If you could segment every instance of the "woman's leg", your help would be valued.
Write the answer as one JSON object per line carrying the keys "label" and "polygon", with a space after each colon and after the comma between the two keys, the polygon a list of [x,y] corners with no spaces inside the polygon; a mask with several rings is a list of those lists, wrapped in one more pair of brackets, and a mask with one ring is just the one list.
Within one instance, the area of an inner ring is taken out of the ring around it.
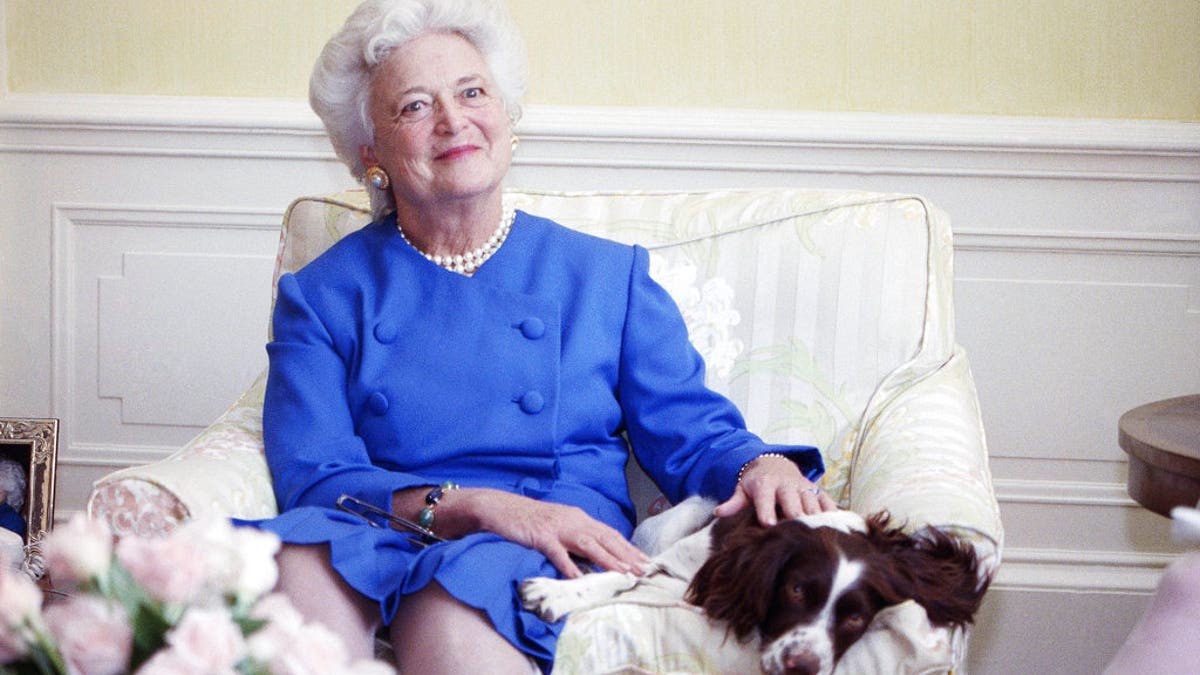
{"label": "woman's leg", "polygon": [[380,624],[379,606],[349,586],[332,568],[327,545],[295,545],[285,544],[278,556],[279,578],[276,590],[286,595],[306,620],[320,622],[342,638],[353,660],[374,658],[374,635]]}
{"label": "woman's leg", "polygon": [[538,671],[532,661],[497,633],[483,612],[460,603],[435,582],[421,591],[404,599],[390,627],[390,634],[401,672],[428,675],[457,675],[474,672],[528,675]]}

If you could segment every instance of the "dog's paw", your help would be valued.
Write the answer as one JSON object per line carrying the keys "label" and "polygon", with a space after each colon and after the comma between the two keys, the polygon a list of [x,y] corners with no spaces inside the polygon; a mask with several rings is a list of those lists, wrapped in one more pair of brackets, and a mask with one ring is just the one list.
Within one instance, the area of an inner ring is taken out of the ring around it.
{"label": "dog's paw", "polygon": [[594,606],[611,600],[621,593],[635,587],[640,582],[640,577],[630,574],[609,571],[588,574],[576,579],[531,578],[521,583],[520,592],[523,606],[546,621],[555,622],[565,617],[570,612]]}
{"label": "dog's paw", "polygon": [[521,583],[519,590],[523,608],[536,614],[542,619],[551,623],[559,621],[576,608],[579,599],[570,589],[570,584],[562,580],[542,577],[528,579]]}

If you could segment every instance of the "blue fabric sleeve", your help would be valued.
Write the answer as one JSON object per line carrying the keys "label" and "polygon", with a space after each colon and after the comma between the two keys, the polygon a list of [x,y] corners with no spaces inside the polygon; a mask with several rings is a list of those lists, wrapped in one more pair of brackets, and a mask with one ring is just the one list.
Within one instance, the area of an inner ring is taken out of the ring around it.
{"label": "blue fabric sleeve", "polygon": [[673,298],[649,276],[649,253],[645,248],[635,247],[622,349],[618,393],[625,416],[628,436],[637,460],[673,503],[695,493],[722,500],[732,495],[741,466],[765,452],[778,452],[791,458],[811,481],[825,472],[819,451],[813,446],[773,446],[746,430],[743,418],[732,402],[705,386],[705,362],[688,341],[687,328]]}
{"label": "blue fabric sleeve", "polygon": [[[405,488],[430,484],[429,480],[410,474],[386,470],[373,465],[363,441],[356,433],[348,393],[348,378],[343,353],[357,348],[351,335],[335,336],[318,317],[293,274],[280,277],[273,323],[274,339],[267,345],[270,367],[263,409],[264,444],[279,508],[281,512],[299,506],[334,507],[340,494],[349,494],[390,512],[392,493]],[[353,327],[355,317],[337,316],[334,310],[330,324]]]}

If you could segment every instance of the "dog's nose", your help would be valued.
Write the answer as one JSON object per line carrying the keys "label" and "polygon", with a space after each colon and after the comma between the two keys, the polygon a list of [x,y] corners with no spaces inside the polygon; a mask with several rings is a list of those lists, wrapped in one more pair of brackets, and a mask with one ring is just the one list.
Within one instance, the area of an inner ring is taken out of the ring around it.
{"label": "dog's nose", "polygon": [[821,661],[819,657],[810,650],[792,648],[787,650],[783,657],[783,663],[786,669],[787,675],[815,675],[820,672],[821,666]]}

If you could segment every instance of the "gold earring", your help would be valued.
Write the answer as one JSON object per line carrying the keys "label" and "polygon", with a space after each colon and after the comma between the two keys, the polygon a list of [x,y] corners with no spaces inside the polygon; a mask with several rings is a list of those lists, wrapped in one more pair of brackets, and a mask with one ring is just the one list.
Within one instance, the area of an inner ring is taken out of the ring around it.
{"label": "gold earring", "polygon": [[369,184],[373,187],[380,190],[386,190],[390,185],[390,179],[387,173],[379,166],[375,165],[370,167],[366,171],[366,178]]}
{"label": "gold earring", "polygon": [[511,141],[511,149],[515,152],[521,142],[518,136],[514,134]]}

